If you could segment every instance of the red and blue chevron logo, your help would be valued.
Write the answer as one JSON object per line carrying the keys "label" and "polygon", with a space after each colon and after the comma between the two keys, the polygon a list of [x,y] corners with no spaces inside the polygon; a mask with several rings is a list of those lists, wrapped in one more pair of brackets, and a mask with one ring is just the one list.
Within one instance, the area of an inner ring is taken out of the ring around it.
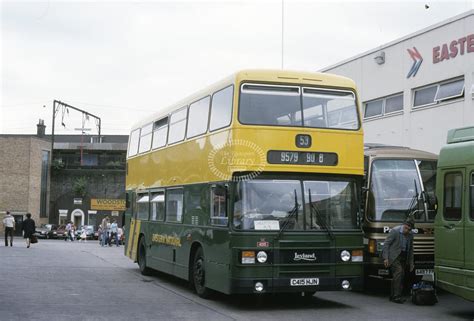
{"label": "red and blue chevron logo", "polygon": [[413,64],[410,69],[408,75],[407,73],[407,78],[414,77],[418,71],[423,61],[423,59],[421,55],[416,48],[417,47],[413,47],[413,49],[407,49],[408,52],[410,56],[413,60]]}

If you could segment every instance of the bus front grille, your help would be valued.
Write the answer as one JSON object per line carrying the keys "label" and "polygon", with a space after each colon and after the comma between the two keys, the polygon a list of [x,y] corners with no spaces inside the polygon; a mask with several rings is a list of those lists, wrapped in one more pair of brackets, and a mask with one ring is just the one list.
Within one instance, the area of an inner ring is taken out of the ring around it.
{"label": "bus front grille", "polygon": [[432,239],[425,239],[419,240],[421,239],[415,239],[414,242],[414,255],[434,255],[434,240]]}
{"label": "bus front grille", "polygon": [[294,265],[288,266],[278,266],[278,275],[281,277],[302,277],[323,276],[327,276],[331,274],[330,266],[324,265],[317,266],[313,265],[308,265],[300,266]]}

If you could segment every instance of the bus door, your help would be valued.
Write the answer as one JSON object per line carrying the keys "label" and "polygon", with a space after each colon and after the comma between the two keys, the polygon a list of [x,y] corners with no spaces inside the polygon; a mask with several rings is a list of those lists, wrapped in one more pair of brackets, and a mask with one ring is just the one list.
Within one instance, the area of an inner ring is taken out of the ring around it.
{"label": "bus door", "polygon": [[139,236],[141,222],[138,218],[137,213],[138,215],[138,207],[136,203],[141,199],[141,195],[134,195],[133,200],[131,203],[131,218],[130,222],[129,235],[127,235],[127,256],[135,262],[137,258],[138,235]]}
{"label": "bus door", "polygon": [[445,170],[441,171],[441,183],[439,188],[441,190],[439,203],[440,203],[437,217],[436,242],[436,256],[437,264],[441,266],[446,266],[456,268],[463,268],[464,264],[465,254],[464,220],[463,216],[466,207],[462,205],[467,203],[464,191],[465,177],[465,168]]}
{"label": "bus door", "polygon": [[170,270],[163,267],[163,262],[164,256],[162,252],[165,247],[162,242],[162,234],[163,236],[162,228],[165,217],[165,190],[157,190],[155,191],[151,191],[150,204],[150,222],[148,225],[150,226],[149,230],[151,242],[151,255],[154,260],[159,268],[168,271]]}

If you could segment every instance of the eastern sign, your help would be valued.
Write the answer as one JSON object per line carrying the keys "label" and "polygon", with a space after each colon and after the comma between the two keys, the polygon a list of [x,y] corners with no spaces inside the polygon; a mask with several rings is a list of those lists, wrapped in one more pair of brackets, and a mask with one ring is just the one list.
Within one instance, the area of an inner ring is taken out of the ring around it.
{"label": "eastern sign", "polygon": [[445,43],[439,46],[433,47],[433,64],[435,64],[447,60],[455,58],[459,55],[463,55],[466,53],[474,53],[474,34],[471,34],[464,37],[458,38],[460,39],[450,41],[449,43]]}
{"label": "eastern sign", "polygon": [[414,77],[415,77],[423,61],[423,59],[416,47],[411,48],[413,49],[407,49],[408,52],[413,61],[413,62],[412,66],[407,75],[407,78]]}
{"label": "eastern sign", "polygon": [[125,211],[126,209],[126,203],[125,199],[91,199],[91,209],[96,210],[117,211]]}

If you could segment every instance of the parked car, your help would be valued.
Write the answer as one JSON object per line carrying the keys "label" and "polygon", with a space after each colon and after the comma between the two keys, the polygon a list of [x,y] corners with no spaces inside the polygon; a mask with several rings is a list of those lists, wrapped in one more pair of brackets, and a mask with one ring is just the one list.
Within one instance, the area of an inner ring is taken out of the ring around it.
{"label": "parked car", "polygon": [[41,226],[36,228],[35,233],[35,235],[39,238],[43,238],[47,239],[56,237],[55,236],[54,232],[55,233],[57,229],[57,226],[53,224],[42,224]]}
{"label": "parked car", "polygon": [[53,238],[63,239],[66,238],[66,225],[60,225],[53,233]]}
{"label": "parked car", "polygon": [[86,234],[86,239],[91,240],[95,238],[95,226],[91,225],[80,226],[76,231],[75,234],[76,239],[80,239],[83,231],[85,228]]}

